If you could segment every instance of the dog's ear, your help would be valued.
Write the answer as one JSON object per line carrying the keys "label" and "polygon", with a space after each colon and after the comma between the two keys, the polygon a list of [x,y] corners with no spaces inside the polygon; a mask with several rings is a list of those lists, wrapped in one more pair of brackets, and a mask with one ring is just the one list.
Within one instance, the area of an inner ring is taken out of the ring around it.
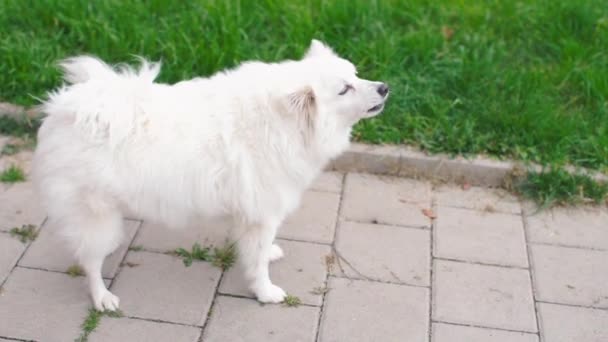
{"label": "dog's ear", "polygon": [[325,55],[326,56],[336,56],[336,55],[332,49],[320,41],[315,39],[314,38],[311,42],[310,46],[307,53],[306,52],[305,58],[316,57]]}
{"label": "dog's ear", "polygon": [[292,113],[296,115],[299,125],[306,140],[314,132],[315,120],[317,113],[317,105],[315,95],[313,89],[308,86],[289,94],[287,101],[290,113]]}

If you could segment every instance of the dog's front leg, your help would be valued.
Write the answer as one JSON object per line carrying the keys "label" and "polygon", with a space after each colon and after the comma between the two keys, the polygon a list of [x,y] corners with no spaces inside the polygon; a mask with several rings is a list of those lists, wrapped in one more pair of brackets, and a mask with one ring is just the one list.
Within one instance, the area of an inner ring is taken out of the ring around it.
{"label": "dog's front leg", "polygon": [[269,277],[269,263],[271,259],[275,257],[277,246],[273,248],[273,241],[279,224],[278,220],[271,220],[260,224],[250,224],[243,226],[243,230],[237,240],[240,262],[244,270],[246,279],[249,283],[249,288],[256,296],[260,302],[269,303],[281,303],[287,294],[279,287],[273,284]]}

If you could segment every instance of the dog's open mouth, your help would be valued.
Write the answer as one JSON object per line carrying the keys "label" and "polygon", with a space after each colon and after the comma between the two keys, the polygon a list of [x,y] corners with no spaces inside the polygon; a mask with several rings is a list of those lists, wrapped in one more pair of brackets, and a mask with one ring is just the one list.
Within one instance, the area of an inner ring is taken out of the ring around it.
{"label": "dog's open mouth", "polygon": [[381,103],[367,110],[368,113],[371,113],[379,111],[383,109],[384,105],[384,103]]}

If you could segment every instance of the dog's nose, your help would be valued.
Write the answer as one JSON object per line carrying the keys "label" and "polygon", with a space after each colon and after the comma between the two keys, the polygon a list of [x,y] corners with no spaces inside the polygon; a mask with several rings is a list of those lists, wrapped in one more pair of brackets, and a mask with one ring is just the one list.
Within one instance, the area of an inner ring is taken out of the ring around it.
{"label": "dog's nose", "polygon": [[384,97],[388,94],[389,90],[389,86],[387,84],[383,83],[377,88],[377,92],[383,97]]}

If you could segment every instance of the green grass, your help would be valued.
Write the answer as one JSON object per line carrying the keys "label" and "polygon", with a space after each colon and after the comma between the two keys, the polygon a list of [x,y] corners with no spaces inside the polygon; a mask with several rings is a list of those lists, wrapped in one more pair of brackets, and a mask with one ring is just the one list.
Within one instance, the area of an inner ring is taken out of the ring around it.
{"label": "green grass", "polygon": [[38,232],[36,228],[36,226],[29,224],[28,225],[24,225],[20,227],[16,227],[12,228],[9,232],[11,236],[18,238],[22,243],[26,243],[29,241],[33,241],[37,238],[38,234]]}
{"label": "green grass", "polygon": [[24,173],[22,169],[17,166],[13,165],[10,166],[10,167],[0,172],[0,182],[7,183],[12,183],[21,182],[25,181],[26,178]]}
{"label": "green grass", "polygon": [[608,203],[608,184],[595,181],[588,176],[580,174],[572,174],[560,169],[544,171],[540,173],[529,173],[527,176],[520,184],[516,185],[516,190],[524,197],[532,200],[541,205],[541,208],[551,207],[557,205],[596,204]]}
{"label": "green grass", "polygon": [[206,75],[248,59],[275,60],[300,57],[313,37],[320,38],[357,64],[362,77],[387,81],[391,85],[392,95],[385,113],[356,127],[355,138],[369,142],[409,143],[429,151],[456,154],[482,153],[555,165],[569,164],[608,171],[608,7],[605,0],[532,0],[528,1],[420,0],[337,0],[187,1],[101,0],[97,1],[71,0],[26,1],[7,0],[0,3],[0,93],[7,100],[26,105],[33,104],[49,90],[60,84],[56,61],[61,58],[81,53],[95,54],[110,62],[133,61],[132,53],[164,62],[160,81],[173,82],[198,75]]}

